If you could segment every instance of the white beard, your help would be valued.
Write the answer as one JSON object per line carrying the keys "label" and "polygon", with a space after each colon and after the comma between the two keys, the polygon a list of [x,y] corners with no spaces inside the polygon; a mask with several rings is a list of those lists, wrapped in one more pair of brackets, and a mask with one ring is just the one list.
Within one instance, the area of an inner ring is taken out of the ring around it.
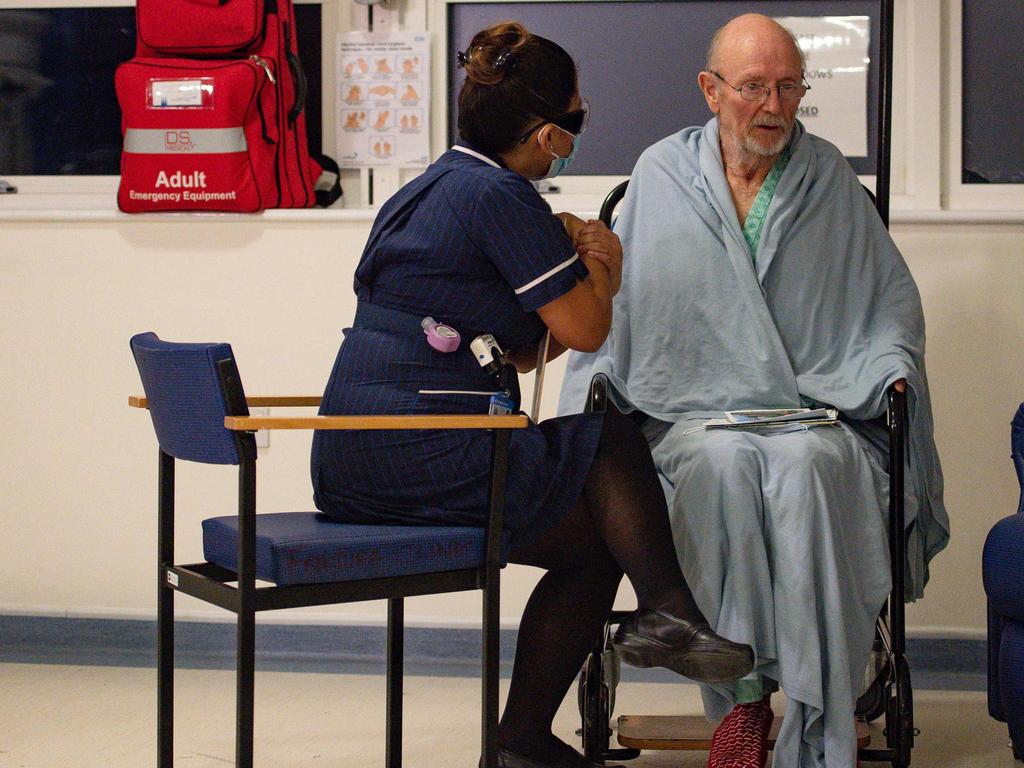
{"label": "white beard", "polygon": [[744,152],[762,157],[774,157],[781,153],[789,141],[792,133],[792,125],[781,137],[772,144],[767,146],[759,143],[749,135],[744,136],[741,142],[741,147]]}

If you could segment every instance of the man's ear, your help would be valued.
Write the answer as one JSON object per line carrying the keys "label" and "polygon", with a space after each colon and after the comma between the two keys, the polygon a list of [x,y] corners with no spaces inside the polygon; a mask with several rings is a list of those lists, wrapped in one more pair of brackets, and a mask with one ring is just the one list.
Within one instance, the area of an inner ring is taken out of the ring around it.
{"label": "man's ear", "polygon": [[717,86],[713,75],[707,71],[703,71],[698,74],[698,85],[710,109],[714,114],[718,114],[720,106],[719,106]]}

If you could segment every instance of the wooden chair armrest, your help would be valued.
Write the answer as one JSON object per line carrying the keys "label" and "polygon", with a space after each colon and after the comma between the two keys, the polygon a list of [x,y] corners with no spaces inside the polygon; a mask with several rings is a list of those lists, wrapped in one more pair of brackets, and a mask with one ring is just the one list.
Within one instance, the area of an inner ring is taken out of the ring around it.
{"label": "wooden chair armrest", "polygon": [[256,417],[229,416],[224,419],[225,428],[235,431],[282,430],[381,430],[434,429],[521,429],[528,426],[529,420],[525,415],[505,415],[501,416],[479,415],[375,415],[369,416]]}
{"label": "wooden chair armrest", "polygon": [[[322,399],[319,395],[300,395],[298,396],[249,396],[245,399],[250,407],[319,407]],[[145,396],[129,396],[129,406],[137,408],[148,408],[148,402]]]}

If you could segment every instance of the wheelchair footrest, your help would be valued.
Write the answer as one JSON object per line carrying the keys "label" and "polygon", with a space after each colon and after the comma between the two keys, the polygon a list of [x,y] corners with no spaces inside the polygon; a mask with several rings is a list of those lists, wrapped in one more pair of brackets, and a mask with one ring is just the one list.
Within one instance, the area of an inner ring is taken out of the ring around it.
{"label": "wheelchair footrest", "polygon": [[[716,724],[699,715],[695,716],[637,716],[625,715],[618,718],[617,741],[624,747],[646,750],[686,750],[709,751]],[[861,721],[856,721],[857,748],[867,747],[871,741],[868,725]],[[776,716],[769,737],[769,749],[773,748],[783,721],[782,716]]]}

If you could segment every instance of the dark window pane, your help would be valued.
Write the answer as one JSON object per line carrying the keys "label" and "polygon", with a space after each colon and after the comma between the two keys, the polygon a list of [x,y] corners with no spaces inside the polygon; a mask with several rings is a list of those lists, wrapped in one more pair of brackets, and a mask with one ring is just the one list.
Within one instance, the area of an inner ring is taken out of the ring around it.
{"label": "dark window pane", "polygon": [[[135,17],[134,8],[87,8],[81,9],[0,10],[0,175],[115,175],[119,172],[121,143],[120,112],[113,84],[116,65],[133,57],[135,48]],[[296,7],[300,57],[308,79],[307,122],[312,152],[319,152],[322,144],[321,69],[321,5],[301,5]]]}
{"label": "dark window pane", "polygon": [[8,139],[0,143],[0,174],[47,175],[117,174],[121,147],[120,114],[113,85],[113,73],[118,63],[131,57],[135,46],[134,8],[110,8],[106,9],[0,10],[0,132]]}
{"label": "dark window pane", "polygon": [[448,68],[450,141],[457,137],[457,95],[465,74],[456,67],[456,52],[465,48],[476,31],[503,19],[520,19],[527,28],[560,44],[573,56],[579,66],[581,94],[589,100],[592,110],[590,126],[582,141],[570,173],[584,175],[629,175],[640,153],[655,142],[688,126],[704,124],[711,116],[697,85],[697,73],[704,67],[707,47],[715,30],[737,14],[755,10],[773,16],[861,15],[870,17],[870,65],[868,75],[868,156],[848,158],[857,174],[876,173],[879,19],[878,0],[777,0],[753,2],[749,0],[672,0],[647,2],[470,2],[449,4]]}
{"label": "dark window pane", "polygon": [[322,104],[321,100],[322,86],[321,58],[322,54],[321,5],[295,5],[299,55],[308,83],[308,94],[306,104],[307,129],[310,151],[314,155],[322,153]]}
{"label": "dark window pane", "polygon": [[1024,82],[1019,75],[1024,64],[1024,48],[1020,43],[1020,34],[1024,20],[1024,3],[1008,3],[1003,0],[973,0],[963,3],[962,183],[1024,183],[1024,114],[1019,107],[1024,96]]}

